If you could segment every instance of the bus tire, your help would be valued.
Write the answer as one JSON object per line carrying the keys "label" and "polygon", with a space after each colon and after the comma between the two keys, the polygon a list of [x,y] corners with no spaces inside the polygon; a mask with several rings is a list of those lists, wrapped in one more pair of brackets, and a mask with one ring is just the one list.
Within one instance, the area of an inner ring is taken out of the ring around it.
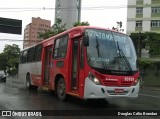
{"label": "bus tire", "polygon": [[67,97],[66,92],[66,87],[65,83],[64,78],[60,78],[57,83],[57,88],[56,86],[57,90],[57,95],[60,100],[65,101],[66,99],[66,95]]}
{"label": "bus tire", "polygon": [[26,79],[26,88],[29,90],[35,90],[39,87],[37,86],[35,86],[31,85],[31,83],[30,74],[27,74]]}

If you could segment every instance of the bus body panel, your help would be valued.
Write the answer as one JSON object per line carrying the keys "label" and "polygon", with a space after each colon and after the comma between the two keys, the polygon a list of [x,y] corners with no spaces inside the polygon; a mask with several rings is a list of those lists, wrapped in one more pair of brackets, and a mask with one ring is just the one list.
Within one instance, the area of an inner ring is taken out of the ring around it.
{"label": "bus body panel", "polygon": [[85,70],[83,69],[80,70],[80,74],[79,79],[80,77],[79,86],[79,97],[82,98],[84,97],[84,90],[85,84],[84,83],[85,79],[84,81],[85,77]]}
{"label": "bus body panel", "polygon": [[[121,97],[138,97],[139,89],[139,82],[136,86],[124,87],[109,87],[101,85],[97,85],[92,82],[89,78],[86,78],[85,81],[84,96],[85,99],[91,99],[106,98]],[[119,93],[118,91],[119,89]]]}
{"label": "bus body panel", "polygon": [[30,73],[32,81],[32,85],[41,86],[42,84],[42,62],[34,62],[36,63],[31,63],[31,66]]}
{"label": "bus body panel", "polygon": [[[50,88],[53,90],[55,90],[56,87],[54,87],[55,83],[55,80],[56,76],[60,75],[64,77],[65,81],[68,82],[68,74],[67,76],[68,72],[68,66],[67,65],[68,63],[63,60],[65,59],[61,60],[63,59],[57,60],[59,59],[55,60],[52,60],[52,67],[50,73]],[[55,68],[58,66],[56,66],[59,62],[63,62],[63,64],[64,62],[63,67],[59,68]]]}
{"label": "bus body panel", "polygon": [[29,73],[31,80],[31,84],[34,85],[38,86],[41,85],[41,77],[42,67],[41,69],[42,65],[42,62],[35,62],[33,63],[28,64],[28,63],[23,64],[19,64],[19,75],[18,73],[19,79],[23,80],[24,83],[26,80],[27,73],[28,75]]}
{"label": "bus body panel", "polygon": [[18,78],[21,79],[25,84],[26,80],[26,77],[28,72],[30,72],[30,65],[27,64],[29,63],[24,63],[26,64],[19,64],[18,73]]}
{"label": "bus body panel", "polygon": [[[136,85],[132,85],[134,81],[138,79],[139,75],[139,73],[138,71],[135,75],[127,76],[120,76],[104,74],[98,72],[92,69],[86,63],[85,75],[86,77],[84,81],[84,93],[83,98],[86,99],[104,99],[118,97],[129,97],[134,98],[138,97],[139,89],[139,81]],[[93,72],[91,73],[96,76],[101,82],[101,85],[97,85],[92,81],[88,78],[88,76],[89,72]],[[117,89],[117,93],[116,91]]]}

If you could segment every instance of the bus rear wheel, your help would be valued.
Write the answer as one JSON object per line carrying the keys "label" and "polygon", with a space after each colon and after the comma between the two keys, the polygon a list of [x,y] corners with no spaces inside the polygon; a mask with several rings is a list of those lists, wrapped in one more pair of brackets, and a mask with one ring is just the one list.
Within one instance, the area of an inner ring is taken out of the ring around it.
{"label": "bus rear wheel", "polygon": [[63,78],[60,78],[57,84],[57,95],[59,99],[63,101],[66,100],[66,95],[67,97],[66,92],[66,87],[65,82]]}
{"label": "bus rear wheel", "polygon": [[35,90],[39,87],[31,85],[31,81],[29,73],[26,77],[26,88],[29,90]]}

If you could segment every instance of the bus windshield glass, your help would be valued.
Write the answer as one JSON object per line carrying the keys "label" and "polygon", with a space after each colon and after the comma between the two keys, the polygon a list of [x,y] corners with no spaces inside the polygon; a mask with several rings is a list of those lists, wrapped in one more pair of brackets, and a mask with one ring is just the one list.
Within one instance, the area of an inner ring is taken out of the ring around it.
{"label": "bus windshield glass", "polygon": [[94,29],[86,29],[85,32],[86,35],[88,35],[89,41],[89,46],[87,46],[87,61],[89,65],[90,66],[94,68],[103,69],[106,71],[112,70],[117,71],[137,71],[136,64],[137,57],[136,56],[135,49],[133,45],[132,41],[129,36],[119,33],[110,31]]}

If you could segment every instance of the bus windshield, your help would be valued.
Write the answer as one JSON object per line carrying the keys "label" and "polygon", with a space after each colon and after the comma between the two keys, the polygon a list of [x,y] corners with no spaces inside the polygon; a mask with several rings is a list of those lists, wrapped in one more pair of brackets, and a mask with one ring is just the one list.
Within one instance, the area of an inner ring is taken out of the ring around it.
{"label": "bus windshield", "polygon": [[86,29],[85,32],[89,37],[89,46],[87,46],[87,58],[89,66],[93,67],[94,68],[103,69],[106,71],[112,70],[115,71],[137,71],[136,64],[137,57],[136,56],[135,49],[133,45],[132,40],[127,35],[115,32],[103,30],[95,29]]}

